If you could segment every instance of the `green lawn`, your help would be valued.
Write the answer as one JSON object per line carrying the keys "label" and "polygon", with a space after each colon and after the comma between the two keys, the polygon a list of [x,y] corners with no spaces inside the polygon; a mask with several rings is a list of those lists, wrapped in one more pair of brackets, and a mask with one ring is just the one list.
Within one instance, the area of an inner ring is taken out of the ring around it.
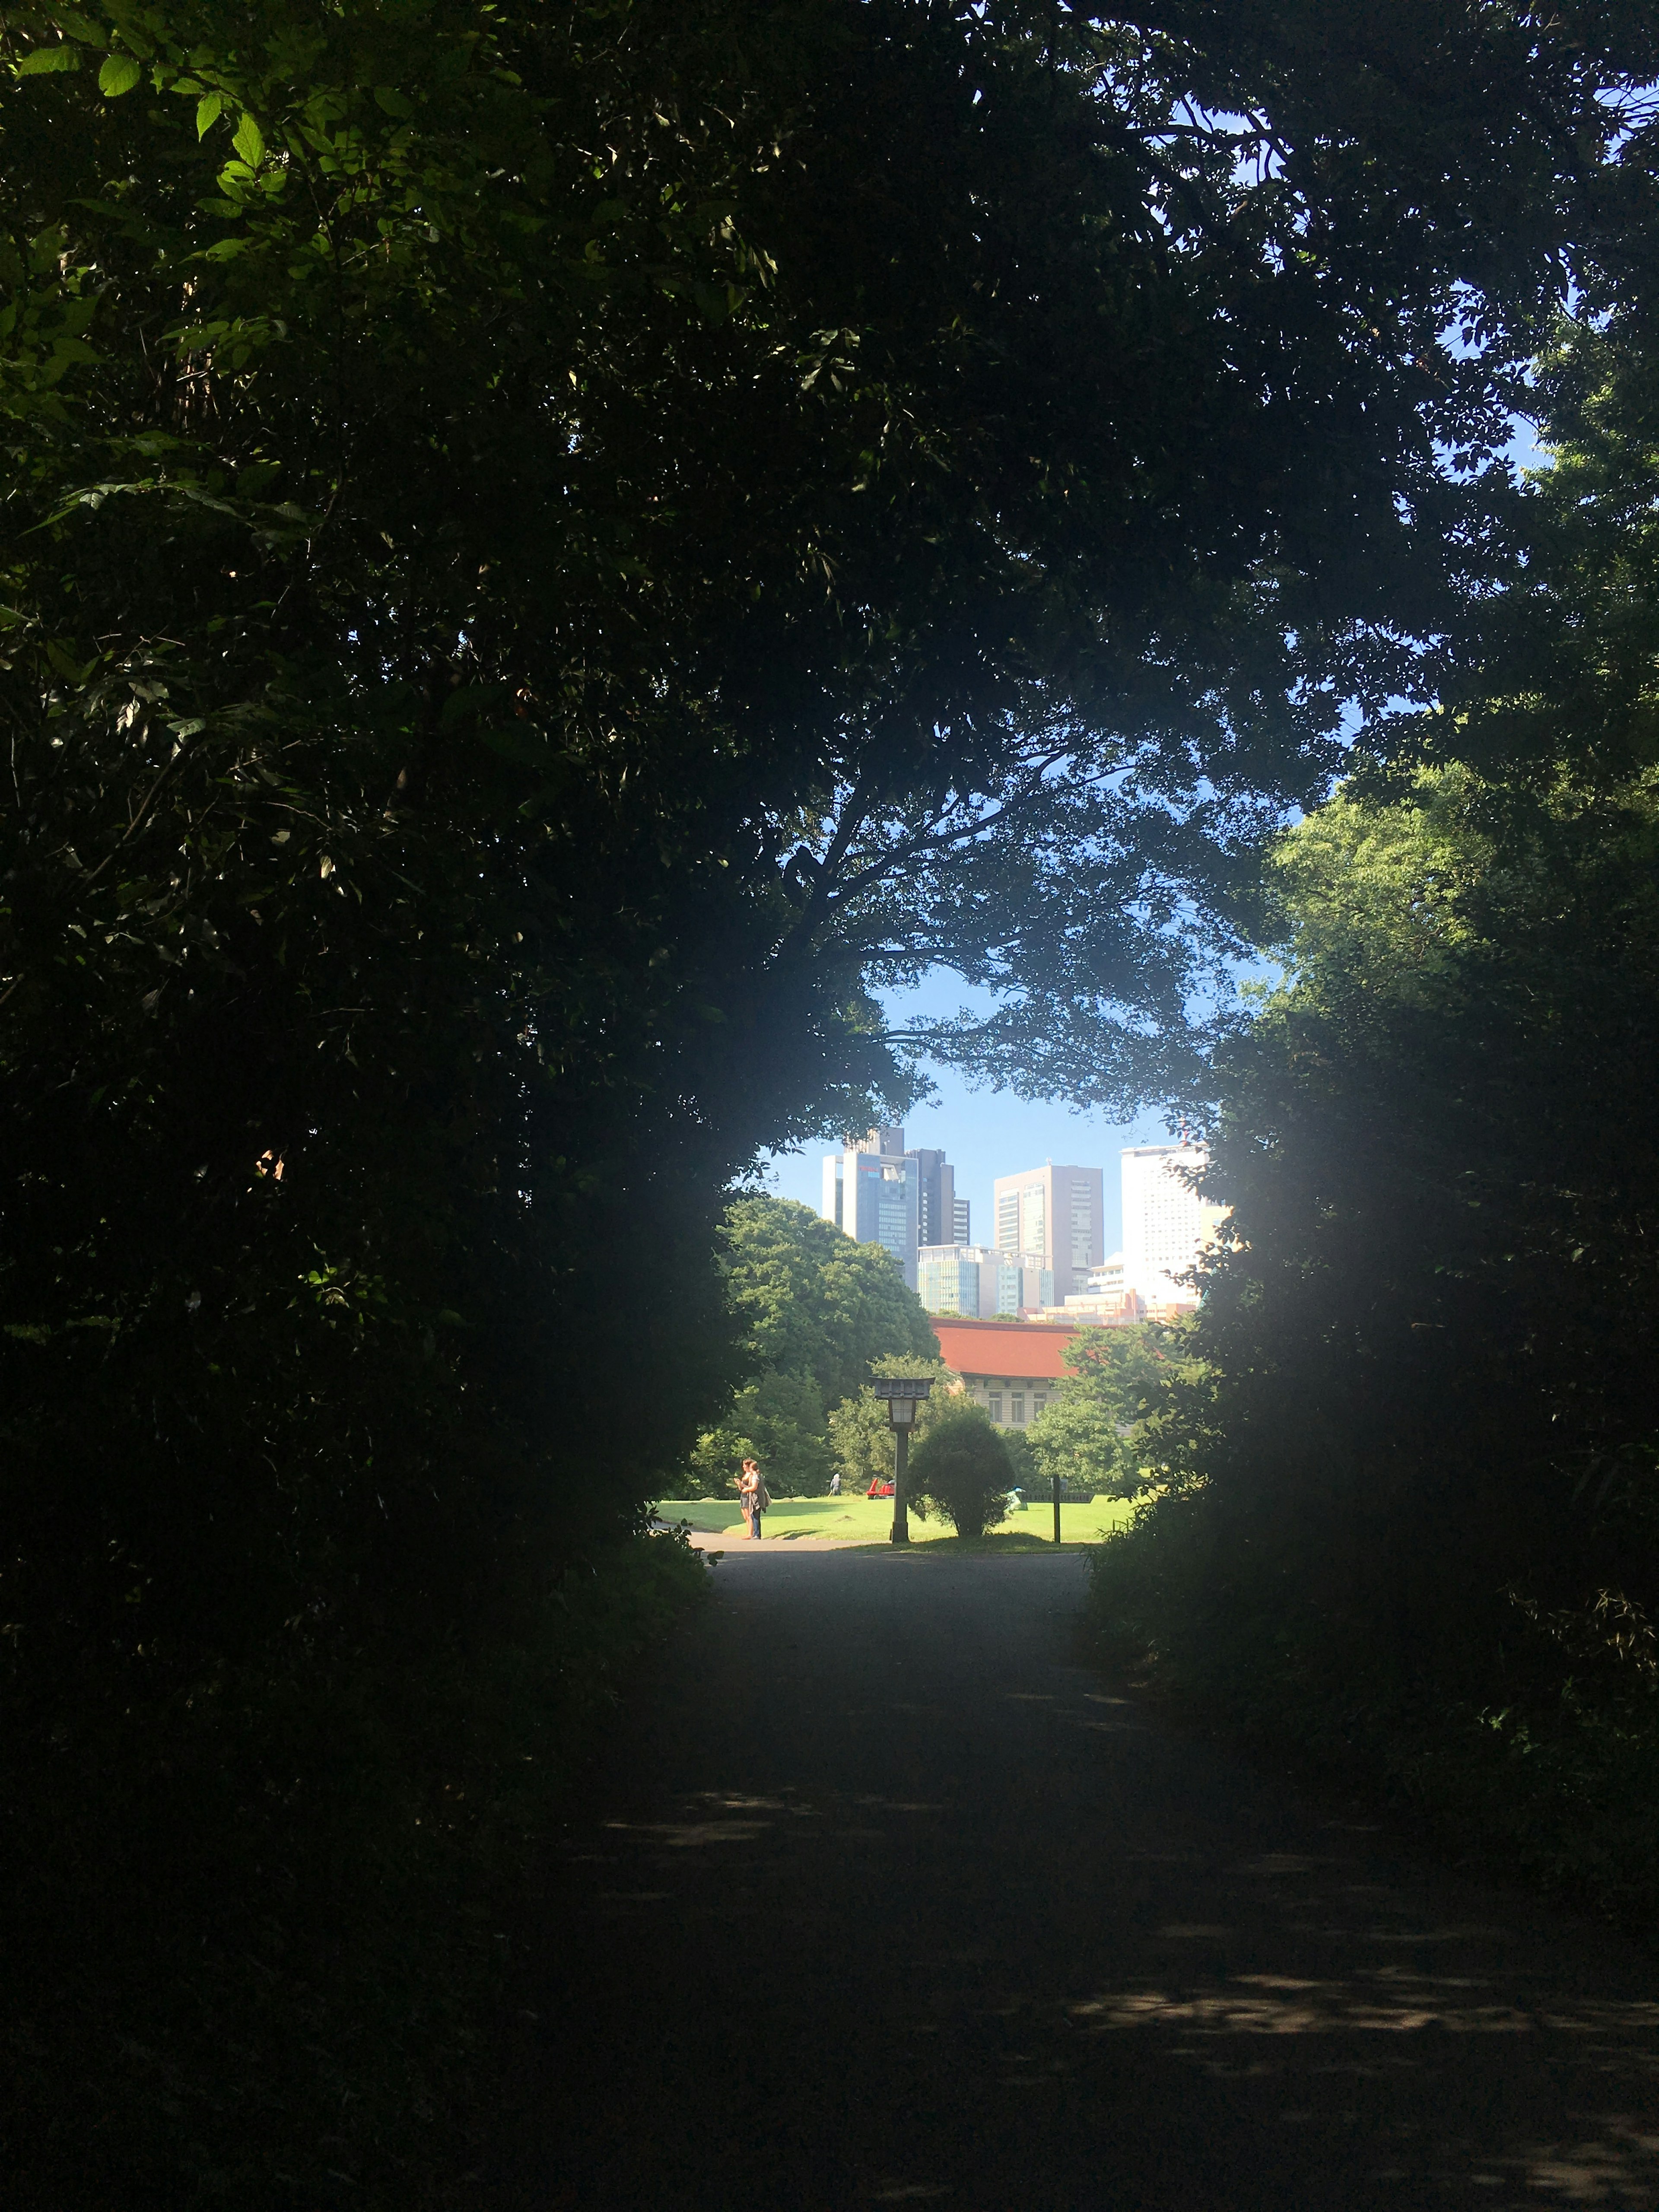
{"label": "green lawn", "polygon": [[[769,1542],[811,1535],[862,1545],[887,1540],[891,1528],[892,1500],[857,1497],[777,1499],[763,1518],[763,1540]],[[662,1500],[656,1510],[668,1522],[684,1520],[697,1531],[714,1534],[731,1533],[735,1541],[747,1540],[742,1515],[735,1500]],[[1088,1505],[1061,1505],[1061,1535],[1065,1543],[1094,1542],[1125,1523],[1132,1509],[1127,1501],[1097,1499]],[[1050,1541],[1053,1531],[1053,1504],[1033,1503],[998,1526],[1000,1534]],[[948,1522],[920,1519],[913,1511],[908,1519],[913,1542],[955,1541]]]}

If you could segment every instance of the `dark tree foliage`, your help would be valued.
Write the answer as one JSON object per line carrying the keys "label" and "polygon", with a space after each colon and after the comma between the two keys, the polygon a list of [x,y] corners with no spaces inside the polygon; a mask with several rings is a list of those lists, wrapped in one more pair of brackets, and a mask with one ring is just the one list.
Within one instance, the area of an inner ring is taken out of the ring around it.
{"label": "dark tree foliage", "polygon": [[4,871],[4,1462],[26,1638],[52,1620],[103,1650],[231,1642],[287,1625],[483,1623],[543,1586],[557,1517],[626,1521],[737,1376],[711,1255],[725,1188],[752,1152],[905,1092],[863,986],[940,957],[1015,993],[1010,1014],[959,1050],[1097,1097],[1190,1074],[1181,1026],[1200,954],[1235,927],[1259,836],[1328,776],[1340,701],[1411,691],[1407,646],[1486,558],[1512,383],[1568,277],[1644,212],[1618,146],[1623,93],[1653,62],[1644,11],[1568,17],[1390,4],[1351,33],[1298,7],[1097,10],[819,0],[546,5],[100,3],[7,12],[0,198],[7,471],[1,696],[12,784]]}
{"label": "dark tree foliage", "polygon": [[1647,1117],[1628,1109],[1659,1081],[1659,830],[1648,779],[1613,799],[1563,781],[1547,802],[1451,768],[1422,774],[1407,797],[1389,805],[1340,798],[1296,833],[1282,864],[1293,981],[1222,1061],[1211,1189],[1233,1209],[1188,1345],[1199,1364],[1166,1388],[1135,1442],[1171,1492],[1151,1509],[1221,1666],[1314,1664],[1328,1687],[1440,1681],[1473,1696],[1500,1690],[1501,1654],[1526,1644],[1516,1601],[1549,1615],[1593,1607],[1610,1592],[1640,1620],[1659,1601],[1653,1541],[1659,1518],[1652,1377],[1659,1342],[1659,1152]]}
{"label": "dark tree foliage", "polygon": [[[1650,1381],[1659,1346],[1658,1153],[1643,1104],[1659,1078],[1659,905],[1656,905],[1656,396],[1651,239],[1615,240],[1540,356],[1533,398],[1548,453],[1515,504],[1513,538],[1425,659],[1436,703],[1373,722],[1346,787],[1285,844],[1261,940],[1290,973],[1215,1066],[1213,1191],[1232,1202],[1231,1238],[1188,1340],[1200,1364],[1152,1399],[1133,1446],[1160,1486],[1130,1536],[1103,1557],[1097,1588],[1105,1616],[1223,1706],[1382,1776],[1472,1839],[1651,1928],[1659,1819],[1652,1750],[1659,1729],[1659,1437]],[[1654,161],[1652,102],[1632,112],[1626,185]]]}

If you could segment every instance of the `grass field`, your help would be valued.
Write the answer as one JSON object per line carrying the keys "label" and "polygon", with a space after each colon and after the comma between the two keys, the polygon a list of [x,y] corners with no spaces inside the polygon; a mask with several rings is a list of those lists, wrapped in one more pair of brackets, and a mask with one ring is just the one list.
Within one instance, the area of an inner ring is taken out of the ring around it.
{"label": "grass field", "polygon": [[[807,1536],[862,1545],[886,1541],[891,1528],[892,1500],[850,1497],[777,1499],[763,1518],[763,1540],[785,1542]],[[731,1534],[735,1541],[748,1540],[738,1503],[704,1498],[685,1501],[663,1500],[656,1510],[665,1522],[686,1521],[695,1531]],[[1061,1505],[1061,1537],[1065,1543],[1092,1543],[1125,1523],[1132,1509],[1127,1501],[1097,1499],[1089,1504]],[[1026,1510],[1013,1513],[993,1533],[1004,1538],[1051,1542],[1054,1510],[1049,1503],[1033,1503]],[[949,1523],[935,1519],[923,1521],[912,1512],[908,1522],[913,1543],[956,1541]]]}

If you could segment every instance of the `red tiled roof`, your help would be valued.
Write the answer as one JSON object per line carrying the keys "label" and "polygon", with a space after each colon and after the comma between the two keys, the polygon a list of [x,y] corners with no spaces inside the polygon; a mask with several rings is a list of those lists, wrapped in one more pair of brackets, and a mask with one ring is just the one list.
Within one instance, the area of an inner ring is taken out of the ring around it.
{"label": "red tiled roof", "polygon": [[1073,1326],[933,1316],[931,1321],[945,1364],[962,1374],[1029,1379],[1060,1379],[1068,1375],[1061,1354],[1075,1332]]}

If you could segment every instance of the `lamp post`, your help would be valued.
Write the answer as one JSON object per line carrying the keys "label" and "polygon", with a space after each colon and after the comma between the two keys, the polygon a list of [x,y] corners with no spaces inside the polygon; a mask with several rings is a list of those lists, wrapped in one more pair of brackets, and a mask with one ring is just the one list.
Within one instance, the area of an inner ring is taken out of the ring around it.
{"label": "lamp post", "polygon": [[890,1425],[894,1434],[894,1512],[890,1540],[896,1546],[909,1542],[905,1489],[908,1435],[915,1425],[919,1405],[931,1395],[932,1378],[901,1377],[876,1377],[871,1386],[876,1397],[886,1400]]}

